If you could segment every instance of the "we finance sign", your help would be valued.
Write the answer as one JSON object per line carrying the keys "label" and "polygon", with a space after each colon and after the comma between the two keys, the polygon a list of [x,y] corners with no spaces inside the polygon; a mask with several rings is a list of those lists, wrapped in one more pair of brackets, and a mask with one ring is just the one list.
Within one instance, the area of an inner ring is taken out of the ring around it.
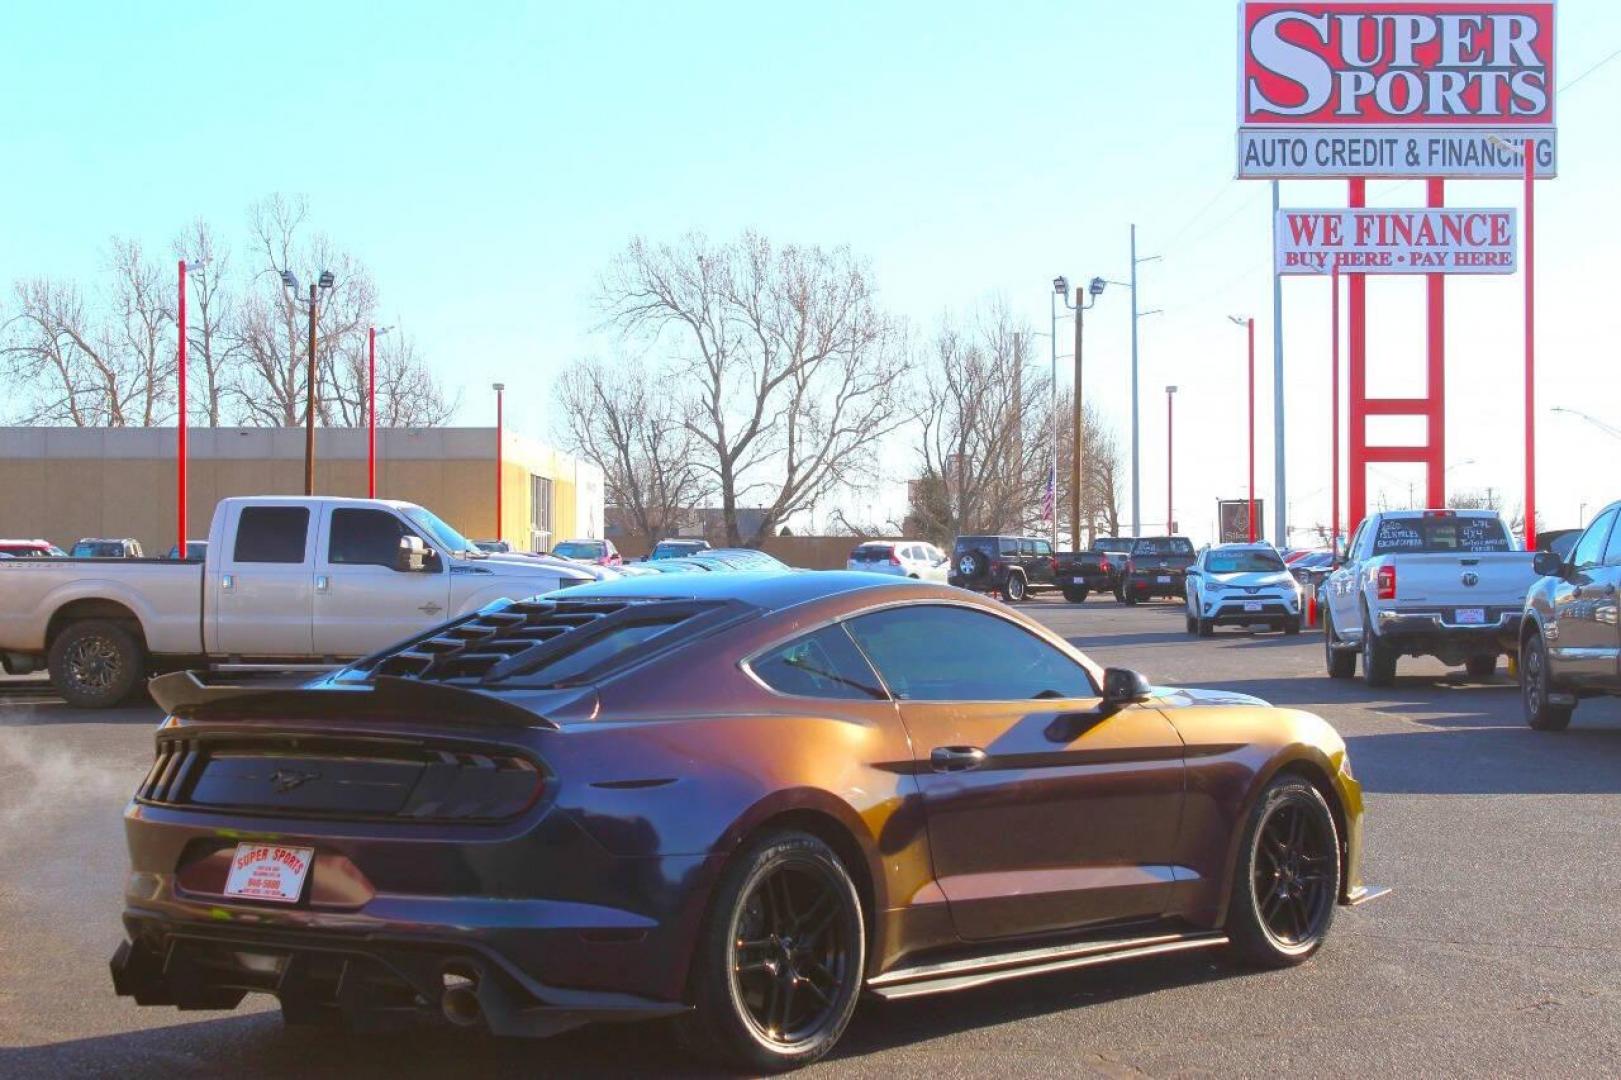
{"label": "we finance sign", "polygon": [[1327,274],[1335,269],[1348,274],[1510,274],[1516,270],[1517,215],[1513,209],[1285,209],[1277,212],[1275,271],[1280,274]]}
{"label": "we finance sign", "polygon": [[1239,96],[1239,176],[1272,178],[1436,176],[1485,178],[1520,175],[1524,142],[1530,138],[1538,175],[1555,175],[1555,5],[1551,2],[1483,2],[1479,0],[1430,0],[1420,3],[1286,2],[1279,0],[1249,0],[1240,5]]}

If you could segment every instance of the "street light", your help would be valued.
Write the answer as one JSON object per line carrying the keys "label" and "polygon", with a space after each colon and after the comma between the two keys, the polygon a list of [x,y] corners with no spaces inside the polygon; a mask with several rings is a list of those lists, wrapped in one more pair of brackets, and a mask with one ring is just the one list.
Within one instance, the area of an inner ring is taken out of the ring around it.
{"label": "street light", "polygon": [[189,274],[201,273],[209,261],[206,255],[190,262],[182,257],[178,262],[177,353],[177,550],[181,559],[186,557],[188,536],[187,513],[188,490],[187,473],[188,454],[187,375],[188,342],[186,285]]}
{"label": "street light", "polygon": [[[1082,515],[1083,459],[1084,440],[1082,427],[1083,407],[1083,345],[1084,311],[1094,305],[1105,289],[1106,281],[1100,277],[1092,277],[1084,294],[1080,286],[1075,289],[1075,304],[1069,305],[1075,312],[1075,333],[1072,408],[1072,438],[1071,545],[1073,550],[1079,551]],[[1083,300],[1084,295],[1090,295],[1090,303]]]}
{"label": "street light", "polygon": [[1167,518],[1167,534],[1175,534],[1173,487],[1174,477],[1174,395],[1179,387],[1169,384],[1166,388],[1167,400]]}
{"label": "street light", "polygon": [[1248,542],[1255,543],[1257,536],[1256,528],[1255,483],[1255,334],[1253,317],[1231,315],[1228,319],[1236,325],[1246,327],[1248,340],[1248,532]]}
{"label": "street light", "polygon": [[1056,322],[1058,317],[1056,306],[1059,298],[1063,298],[1066,309],[1069,305],[1068,296],[1069,282],[1067,276],[1060,275],[1052,279],[1053,292],[1050,296],[1050,331],[1049,336],[1051,359],[1051,405],[1050,409],[1051,439],[1051,459],[1047,489],[1044,495],[1044,508],[1051,507],[1051,523],[1050,538],[1054,551],[1058,546],[1057,475],[1059,455],[1057,409],[1058,397],[1057,380]]}
{"label": "street light", "polygon": [[1585,421],[1614,438],[1621,439],[1621,429],[1608,424],[1584,412],[1564,407],[1552,407],[1551,412],[1575,416]]}
{"label": "street light", "polygon": [[495,525],[494,538],[498,540],[505,538],[502,525],[503,467],[503,429],[504,383],[497,382],[491,385],[496,394],[497,415],[496,432],[496,473],[495,496]]}
{"label": "street light", "polygon": [[298,297],[299,281],[290,270],[284,269],[279,273],[283,284],[288,291],[290,302],[306,304],[308,312],[307,382],[306,411],[305,496],[314,496],[315,478],[314,468],[315,440],[314,432],[317,394],[317,324],[319,300],[319,290],[329,290],[335,285],[335,278],[331,271],[323,270],[315,283],[309,286],[307,300]]}
{"label": "street light", "polygon": [[366,408],[368,423],[368,498],[376,498],[376,339],[392,330],[392,326],[378,328],[374,326],[368,328],[368,387]]}

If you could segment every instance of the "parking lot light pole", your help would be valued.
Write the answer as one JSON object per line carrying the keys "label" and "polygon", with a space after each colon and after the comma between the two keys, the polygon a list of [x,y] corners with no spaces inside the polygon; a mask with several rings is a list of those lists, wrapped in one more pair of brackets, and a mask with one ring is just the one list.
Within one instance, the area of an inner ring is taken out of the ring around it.
{"label": "parking lot light pole", "polygon": [[393,327],[377,327],[373,326],[368,328],[368,386],[366,411],[368,420],[368,498],[376,498],[376,341],[377,337],[387,334]]}
{"label": "parking lot light pole", "polygon": [[1249,543],[1256,542],[1255,499],[1255,330],[1253,317],[1236,316],[1228,316],[1231,322],[1247,328],[1248,346],[1248,520],[1247,538]]}
{"label": "parking lot light pole", "polygon": [[1168,385],[1166,389],[1167,399],[1167,503],[1166,530],[1168,535],[1176,533],[1174,517],[1174,396],[1178,388],[1174,385]]}
{"label": "parking lot light pole", "polygon": [[[315,427],[317,392],[317,328],[319,292],[331,290],[336,280],[331,271],[322,271],[316,282],[310,284],[306,303],[308,312],[307,375],[306,400],[305,496],[313,496],[315,492]],[[289,270],[282,270],[279,275],[293,302],[298,302],[299,283],[296,276]]]}
{"label": "parking lot light pole", "polygon": [[1057,314],[1056,303],[1060,297],[1069,308],[1068,294],[1069,284],[1067,276],[1059,275],[1052,280],[1053,289],[1050,299],[1050,330],[1049,337],[1051,357],[1051,422],[1052,452],[1048,483],[1048,490],[1051,495],[1051,521],[1050,538],[1054,552],[1058,547],[1057,479],[1059,458],[1056,329]]}
{"label": "parking lot light pole", "polygon": [[[1083,345],[1084,311],[1094,305],[1105,289],[1106,281],[1100,277],[1092,277],[1084,294],[1080,286],[1075,289],[1075,331],[1072,409],[1072,441],[1071,544],[1073,552],[1081,550],[1083,467]],[[1088,294],[1091,302],[1085,301]]]}
{"label": "parking lot light pole", "polygon": [[496,443],[495,514],[495,526],[494,539],[499,540],[504,538],[502,526],[503,476],[503,433],[504,383],[493,383],[492,387],[496,394]]}

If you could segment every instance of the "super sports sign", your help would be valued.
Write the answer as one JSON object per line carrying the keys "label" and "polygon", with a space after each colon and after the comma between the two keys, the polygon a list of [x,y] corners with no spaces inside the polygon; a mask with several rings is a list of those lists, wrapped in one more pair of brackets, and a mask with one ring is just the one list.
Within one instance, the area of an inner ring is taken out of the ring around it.
{"label": "super sports sign", "polygon": [[1515,176],[1523,168],[1519,151],[1530,137],[1538,174],[1551,177],[1555,170],[1554,4],[1550,1],[1493,3],[1482,0],[1430,0],[1418,3],[1284,2],[1280,0],[1249,0],[1240,6],[1239,103],[1239,172],[1240,177]]}

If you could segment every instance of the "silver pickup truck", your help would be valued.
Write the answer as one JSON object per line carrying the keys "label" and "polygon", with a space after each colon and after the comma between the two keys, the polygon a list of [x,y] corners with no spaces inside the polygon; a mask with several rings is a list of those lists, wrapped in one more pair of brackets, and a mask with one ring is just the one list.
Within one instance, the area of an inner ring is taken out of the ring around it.
{"label": "silver pickup truck", "polygon": [[470,612],[499,599],[520,599],[597,578],[597,569],[557,559],[485,554],[432,513],[414,504],[388,500],[288,497],[224,499],[215,510],[204,560],[140,559],[13,559],[0,561],[0,667],[13,675],[48,669],[55,689],[69,704],[88,708],[113,706],[127,697],[149,675],[184,667],[213,664],[244,668],[277,668],[331,664],[369,654],[450,618]]}
{"label": "silver pickup truck", "polygon": [[1359,654],[1367,686],[1387,686],[1393,681],[1399,656],[1435,656],[1447,664],[1464,666],[1473,678],[1490,676],[1500,655],[1515,652],[1525,596],[1538,577],[1533,568],[1533,553],[1516,551],[1510,531],[1496,512],[1463,510],[1415,510],[1377,513],[1364,520],[1350,542],[1346,556],[1320,586],[1319,607],[1323,611],[1325,662],[1328,677],[1345,680],[1355,675]]}

